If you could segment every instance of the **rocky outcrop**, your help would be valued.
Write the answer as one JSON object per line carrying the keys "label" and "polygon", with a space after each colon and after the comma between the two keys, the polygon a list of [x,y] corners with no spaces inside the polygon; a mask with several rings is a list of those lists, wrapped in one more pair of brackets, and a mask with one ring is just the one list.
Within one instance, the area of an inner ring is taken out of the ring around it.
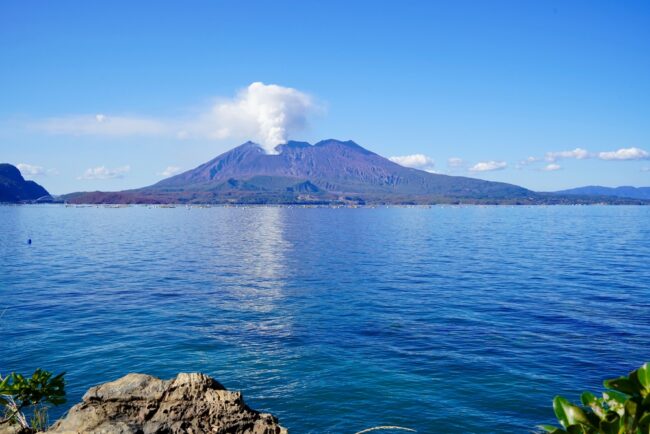
{"label": "rocky outcrop", "polygon": [[148,375],[138,374],[130,374],[120,379],[91,388],[84,396],[82,402],[72,407],[64,418],[58,421],[48,432],[71,434],[81,433],[98,434],[163,434],[198,433],[287,434],[286,430],[279,425],[277,419],[269,414],[262,414],[249,408],[244,402],[241,393],[227,390],[215,380],[205,375],[196,373],[182,373],[172,380],[162,380]]}

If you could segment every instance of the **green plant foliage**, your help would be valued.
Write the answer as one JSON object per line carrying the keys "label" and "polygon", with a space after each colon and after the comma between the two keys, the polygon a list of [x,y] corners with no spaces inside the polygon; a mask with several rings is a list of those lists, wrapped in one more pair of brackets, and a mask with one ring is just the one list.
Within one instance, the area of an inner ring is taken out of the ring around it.
{"label": "green plant foliage", "polygon": [[553,401],[553,408],[561,427],[543,425],[538,427],[547,433],[556,434],[650,434],[650,364],[646,363],[638,369],[633,371],[627,376],[611,379],[604,381],[604,387],[609,389],[602,393],[602,399],[589,392],[584,392],[581,396],[581,406],[577,406],[560,396],[556,396]]}
{"label": "green plant foliage", "polygon": [[32,427],[43,429],[43,425],[47,420],[47,409],[46,404],[58,405],[66,403],[64,373],[55,376],[50,372],[39,369],[38,368],[30,378],[25,378],[22,374],[12,373],[3,379],[0,375],[0,406],[4,407],[5,417],[4,421],[8,421],[12,423],[18,423],[25,428],[30,428],[23,410],[30,407],[35,411],[32,420]]}
{"label": "green plant foliage", "polygon": [[31,420],[31,426],[33,430],[37,432],[42,431],[47,431],[49,423],[48,407],[41,405],[34,407],[33,416]]}

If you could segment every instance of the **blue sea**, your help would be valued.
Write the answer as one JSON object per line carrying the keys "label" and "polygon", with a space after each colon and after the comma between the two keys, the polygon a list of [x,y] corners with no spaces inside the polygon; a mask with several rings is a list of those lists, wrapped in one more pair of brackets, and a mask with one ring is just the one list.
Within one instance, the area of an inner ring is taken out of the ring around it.
{"label": "blue sea", "polygon": [[135,371],[168,378],[179,372],[202,371],[231,389],[241,390],[250,407],[275,414],[292,433],[352,433],[378,425],[396,425],[427,433],[529,433],[539,424],[554,422],[551,399],[558,393],[577,401],[582,390],[601,391],[603,379],[624,374],[650,359],[650,207],[605,206],[469,207],[301,208],[297,207],[125,208],[42,206],[0,206],[0,373],[29,373],[38,367],[66,374],[69,403],[51,414],[56,419],[91,386]]}

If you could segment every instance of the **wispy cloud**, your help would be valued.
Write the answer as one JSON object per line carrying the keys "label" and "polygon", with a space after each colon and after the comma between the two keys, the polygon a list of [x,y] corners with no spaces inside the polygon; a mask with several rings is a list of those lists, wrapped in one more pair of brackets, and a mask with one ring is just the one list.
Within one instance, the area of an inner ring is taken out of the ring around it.
{"label": "wispy cloud", "polygon": [[629,148],[622,148],[615,151],[605,152],[600,152],[597,157],[604,160],[637,160],[650,159],[650,153],[642,149],[634,147]]}
{"label": "wispy cloud", "polygon": [[259,82],[255,82],[239,92],[234,98],[221,98],[213,105],[192,118],[178,119],[161,119],[153,117],[112,115],[104,113],[66,116],[49,118],[33,123],[32,127],[48,133],[78,136],[166,136],[182,139],[196,138],[201,139],[251,139],[259,143],[269,153],[274,153],[276,145],[286,142],[291,135],[307,127],[310,117],[321,110],[310,95],[293,88]]}
{"label": "wispy cloud", "polygon": [[435,163],[433,159],[423,154],[413,154],[411,155],[399,156],[395,156],[389,157],[390,160],[402,166],[414,168],[431,172],[435,169]]}
{"label": "wispy cloud", "polygon": [[507,163],[504,161],[487,161],[485,162],[480,162],[469,168],[469,171],[473,172],[477,172],[496,171],[505,169],[507,167]]}
{"label": "wispy cloud", "polygon": [[548,162],[554,162],[561,159],[585,159],[590,158],[590,153],[585,149],[579,148],[575,148],[574,150],[554,152],[547,152],[545,158]]}
{"label": "wispy cloud", "polygon": [[562,168],[559,164],[555,163],[550,163],[543,167],[542,170],[548,172],[561,170]]}
{"label": "wispy cloud", "polygon": [[521,169],[529,165],[533,164],[542,160],[543,159],[536,157],[530,156],[523,160],[521,160],[515,165],[516,169]]}
{"label": "wispy cloud", "polygon": [[465,161],[461,158],[457,157],[452,157],[447,160],[447,166],[451,168],[460,168],[465,166],[466,165]]}
{"label": "wispy cloud", "polygon": [[58,175],[58,171],[55,169],[46,169],[41,166],[24,163],[20,163],[16,165],[16,166],[24,177],[34,177],[50,175]]}
{"label": "wispy cloud", "polygon": [[163,135],[169,132],[171,127],[170,124],[159,120],[139,117],[112,116],[101,114],[93,115],[77,115],[49,118],[34,124],[34,128],[53,134],[80,136],[94,135],[101,136],[148,136]]}
{"label": "wispy cloud", "polygon": [[40,166],[33,165],[24,163],[20,163],[16,165],[16,166],[24,177],[27,176],[37,176],[44,175],[46,172],[44,168]]}
{"label": "wispy cloud", "polygon": [[82,176],[78,177],[78,179],[83,180],[101,180],[123,178],[125,174],[130,171],[130,166],[126,165],[121,167],[110,169],[104,166],[99,166],[94,168],[90,168],[86,170]]}
{"label": "wispy cloud", "polygon": [[531,164],[543,161],[546,161],[548,164],[540,169],[544,171],[553,171],[561,169],[557,162],[563,159],[573,159],[582,160],[594,158],[607,161],[640,160],[650,159],[650,153],[640,148],[634,147],[628,148],[621,148],[615,151],[611,151],[592,153],[582,148],[576,148],[572,150],[553,152],[546,152],[544,159],[532,156],[520,161],[516,166],[519,169]]}
{"label": "wispy cloud", "polygon": [[43,167],[25,163],[19,163],[15,165],[23,176],[36,176],[45,175],[45,170]]}
{"label": "wispy cloud", "polygon": [[182,169],[180,167],[174,166],[168,166],[166,169],[158,174],[165,177],[169,177],[179,173]]}

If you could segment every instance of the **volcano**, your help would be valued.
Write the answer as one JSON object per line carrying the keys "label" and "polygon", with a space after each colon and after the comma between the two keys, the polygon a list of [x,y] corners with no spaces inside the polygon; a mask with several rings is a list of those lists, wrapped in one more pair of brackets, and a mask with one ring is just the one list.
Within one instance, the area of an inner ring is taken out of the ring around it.
{"label": "volcano", "polygon": [[529,203],[536,200],[537,194],[519,186],[464,177],[436,174],[402,166],[366,149],[354,142],[329,139],[312,145],[305,142],[291,141],[276,147],[276,154],[267,154],[258,144],[247,142],[193,169],[140,189],[117,192],[97,192],[75,193],[65,197],[70,203],[275,203],[289,204],[328,203],[424,204],[443,203]]}

